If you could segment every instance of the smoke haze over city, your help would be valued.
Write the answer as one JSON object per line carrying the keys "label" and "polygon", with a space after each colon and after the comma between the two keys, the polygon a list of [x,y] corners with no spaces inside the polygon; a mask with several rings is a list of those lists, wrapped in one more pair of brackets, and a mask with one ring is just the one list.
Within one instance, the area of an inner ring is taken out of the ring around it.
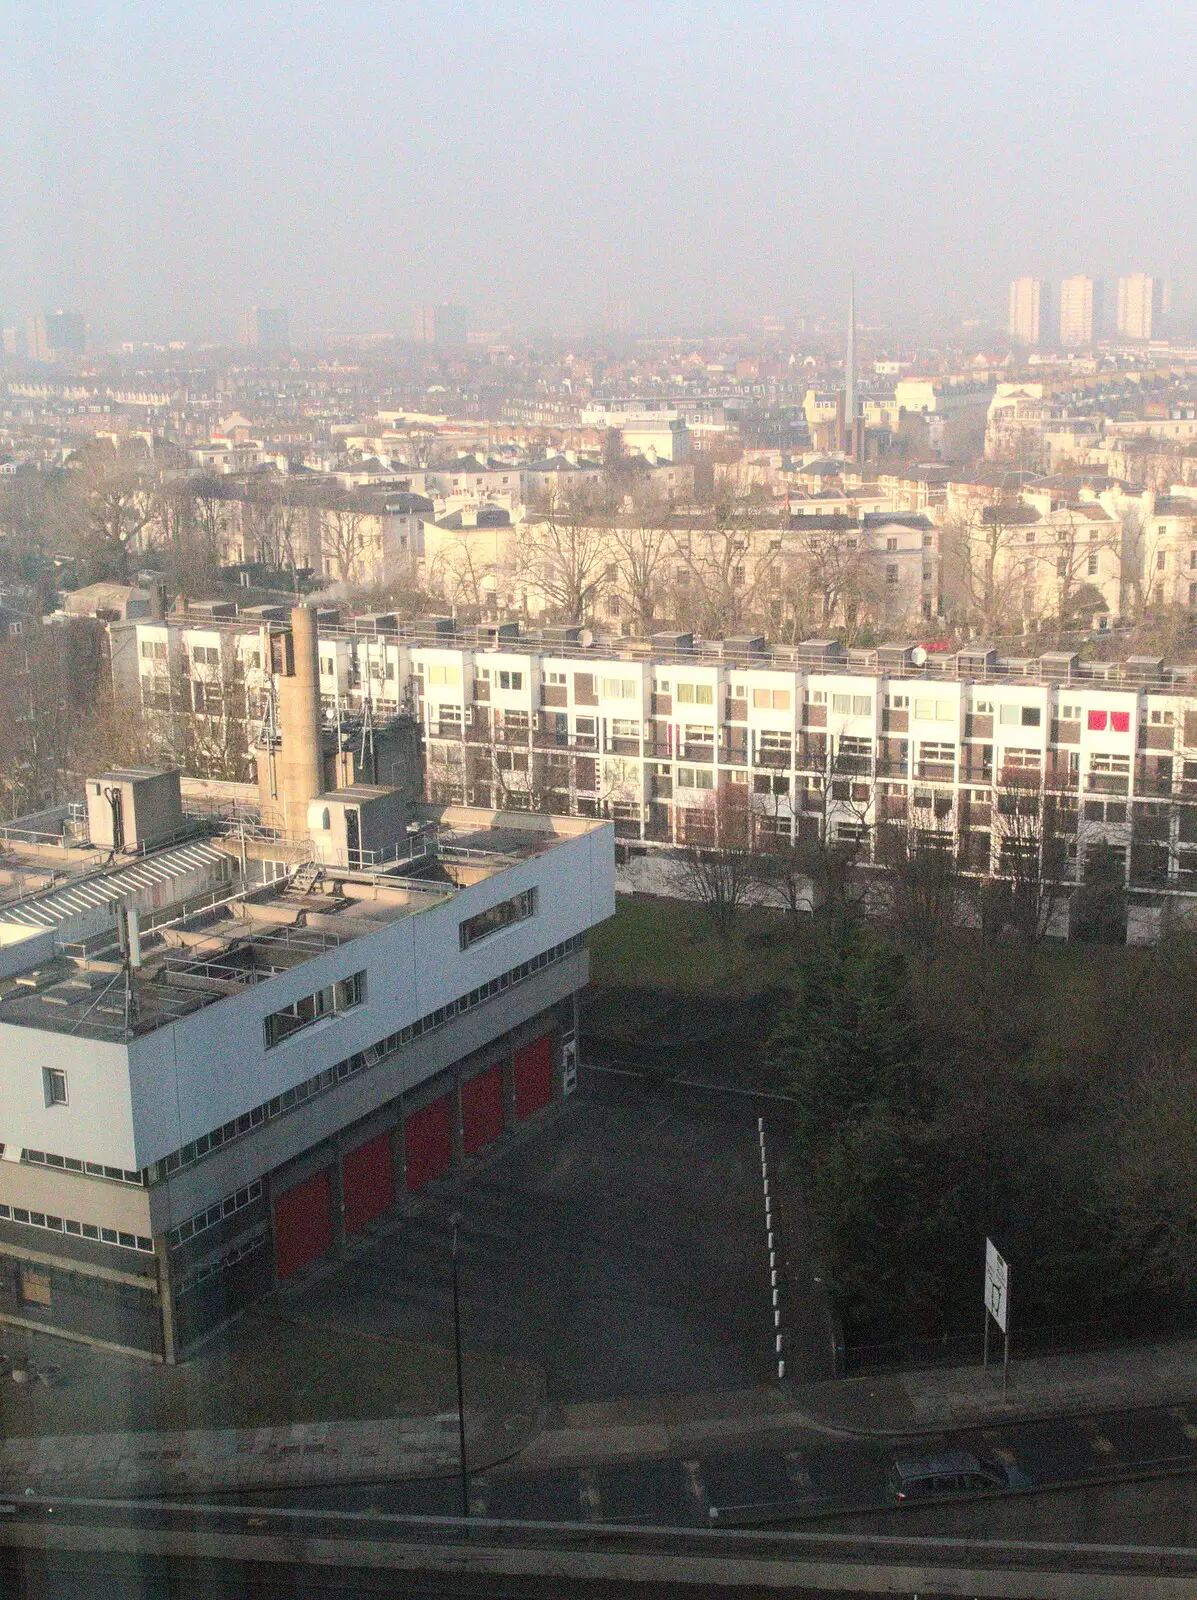
{"label": "smoke haze over city", "polygon": [[1006,280],[1019,274],[1114,276],[1140,268],[1172,282],[1184,306],[1195,222],[1186,201],[1193,124],[1188,68],[1197,31],[1192,8],[1163,3],[1132,16],[1109,3],[1011,4],[984,13],[926,1],[899,10],[870,0],[841,9],[802,3],[699,8],[663,2],[602,7],[456,3],[292,7],[251,0],[222,22],[209,7],[67,2],[48,9],[5,3],[0,115],[6,158],[0,169],[0,311],[6,318],[57,303],[81,308],[100,339],[227,337],[242,304],[286,304],[300,339],[328,329],[408,331],[415,304],[446,300],[468,305],[477,328],[597,329],[614,301],[637,331],[741,325],[766,316],[841,314],[848,269],[857,270],[863,316],[906,324],[964,317],[1003,322]]}

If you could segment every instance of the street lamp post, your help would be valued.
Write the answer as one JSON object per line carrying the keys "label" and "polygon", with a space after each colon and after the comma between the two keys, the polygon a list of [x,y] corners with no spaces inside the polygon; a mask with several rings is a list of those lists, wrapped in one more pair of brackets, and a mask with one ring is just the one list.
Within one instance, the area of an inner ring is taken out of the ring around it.
{"label": "street lamp post", "polygon": [[449,1219],[452,1230],[452,1291],[456,1371],[461,1509],[463,1520],[470,1516],[465,1423],[464,1416],[464,1393],[459,1289],[459,1228],[463,1219],[460,1212],[454,1211]]}

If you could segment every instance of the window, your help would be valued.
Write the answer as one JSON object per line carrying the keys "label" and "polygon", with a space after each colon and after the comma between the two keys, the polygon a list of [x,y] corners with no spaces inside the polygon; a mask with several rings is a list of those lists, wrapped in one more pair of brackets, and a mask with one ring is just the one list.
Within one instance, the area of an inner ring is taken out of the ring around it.
{"label": "window", "polygon": [[711,725],[686,725],[683,730],[683,741],[688,744],[713,744],[714,738],[714,730]]}
{"label": "window", "polygon": [[913,713],[916,720],[931,721],[954,721],[956,714],[956,706],[953,700],[936,700],[916,698],[914,702]]}
{"label": "window", "polygon": [[755,709],[770,709],[788,711],[791,703],[790,690],[774,690],[762,688],[754,688],[752,695],[752,702]]}
{"label": "window", "polygon": [[1063,721],[1080,721],[1082,716],[1082,707],[1076,704],[1062,704],[1060,708],[1060,716]]}
{"label": "window", "polygon": [[1000,706],[999,725],[1012,726],[1037,727],[1041,725],[1041,712],[1039,707],[1004,704]]}
{"label": "window", "polygon": [[832,693],[832,714],[851,716],[868,716],[872,714],[873,704],[871,696],[855,695]]}
{"label": "window", "polygon": [[578,735],[593,736],[596,731],[596,719],[592,716],[576,716],[575,721],[575,731]]}
{"label": "window", "polygon": [[974,703],[973,710],[975,715],[993,715],[993,703],[988,701],[979,701]]}
{"label": "window", "polygon": [[324,1018],[338,1016],[363,1003],[366,995],[366,972],[361,971],[317,990],[264,1019],[265,1048],[270,1049]]}
{"label": "window", "polygon": [[614,618],[618,618],[621,614],[621,599],[619,595],[612,594],[607,597],[606,607],[608,615]]}
{"label": "window", "polygon": [[849,757],[870,759],[872,755],[872,738],[864,737],[843,735],[839,741],[839,751],[842,756]]}
{"label": "window", "polygon": [[820,705],[826,704],[826,691],[822,690],[807,690],[805,697],[806,701],[811,704]]}
{"label": "window", "polygon": [[1092,753],[1090,760],[1090,772],[1114,775],[1129,775],[1130,765],[1129,757],[1110,753]]}
{"label": "window", "polygon": [[63,1070],[43,1067],[44,1104],[48,1107],[68,1104],[66,1075]]}
{"label": "window", "polygon": [[1157,554],[1156,564],[1157,570],[1162,571],[1166,569],[1166,551],[1159,551]]}
{"label": "window", "polygon": [[713,705],[713,689],[711,685],[705,684],[688,684],[679,682],[676,687],[676,698],[680,704]]}
{"label": "window", "polygon": [[920,747],[920,758],[922,762],[951,765],[955,763],[955,746],[950,743],[921,742]]}
{"label": "window", "polygon": [[460,668],[456,665],[440,664],[429,664],[426,675],[426,681],[431,686],[459,687],[461,682]]}
{"label": "window", "polygon": [[640,724],[639,720],[612,718],[610,725],[611,737],[638,739],[640,734]]}
{"label": "window", "polygon": [[706,790],[711,790],[713,786],[713,774],[709,769],[679,766],[677,770],[677,782],[679,787]]}
{"label": "window", "polygon": [[636,679],[628,679],[602,678],[601,683],[601,696],[606,699],[635,699],[637,695],[638,684]]}
{"label": "window", "polygon": [[485,937],[536,915],[538,907],[538,891],[536,887],[532,887],[461,922],[459,926],[460,949],[465,950]]}
{"label": "window", "polygon": [[892,536],[887,538],[886,545],[886,549],[888,553],[895,553],[898,549],[898,539]]}
{"label": "window", "polygon": [[1087,576],[1094,576],[1098,574],[1098,557],[1094,554],[1090,554],[1087,559]]}
{"label": "window", "polygon": [[141,643],[140,650],[141,658],[149,660],[165,660],[167,656],[167,646],[165,642],[146,640]]}
{"label": "window", "polygon": [[885,705],[887,709],[908,709],[909,705],[909,696],[902,694],[903,695],[894,694],[885,696]]}
{"label": "window", "polygon": [[193,663],[197,665],[218,665],[220,658],[219,648],[214,646],[202,646],[198,645],[192,647],[191,651]]}
{"label": "window", "polygon": [[748,693],[747,686],[743,684],[732,684],[730,691],[732,699],[745,700]]}
{"label": "window", "polygon": [[1153,725],[1174,725],[1174,712],[1165,710],[1152,710],[1150,714],[1150,720]]}
{"label": "window", "polygon": [[547,675],[547,682],[553,686],[565,686],[566,682],[566,676],[564,672],[556,671],[550,671]]}
{"label": "window", "polygon": [[890,585],[896,585],[899,580],[899,568],[895,565],[887,565],[886,570],[886,582]]}
{"label": "window", "polygon": [[504,669],[497,672],[498,687],[503,690],[521,691],[523,687],[523,672]]}

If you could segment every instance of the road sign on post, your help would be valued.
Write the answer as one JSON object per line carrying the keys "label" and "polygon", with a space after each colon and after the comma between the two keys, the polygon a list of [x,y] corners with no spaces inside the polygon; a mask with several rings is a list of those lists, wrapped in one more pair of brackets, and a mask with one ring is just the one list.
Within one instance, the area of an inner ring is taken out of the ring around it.
{"label": "road sign on post", "polygon": [[1008,1265],[997,1250],[991,1239],[986,1239],[985,1285],[985,1300],[987,1309],[1003,1332],[1007,1332],[1008,1289],[1009,1273]]}
{"label": "road sign on post", "polygon": [[985,1306],[984,1365],[988,1366],[989,1330],[990,1316],[997,1324],[1004,1335],[1003,1381],[1003,1398],[1007,1391],[1009,1360],[1009,1301],[1010,1297],[1009,1278],[1009,1265],[997,1250],[992,1240],[986,1239],[984,1299]]}

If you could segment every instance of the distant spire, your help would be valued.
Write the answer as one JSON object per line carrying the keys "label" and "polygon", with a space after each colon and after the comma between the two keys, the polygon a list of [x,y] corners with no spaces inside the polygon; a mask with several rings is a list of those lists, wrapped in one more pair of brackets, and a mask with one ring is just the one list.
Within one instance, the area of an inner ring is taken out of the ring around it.
{"label": "distant spire", "polygon": [[851,455],[855,446],[855,426],[857,410],[856,387],[856,332],[854,272],[850,277],[846,355],[845,360],[845,391],[844,420],[847,452]]}

